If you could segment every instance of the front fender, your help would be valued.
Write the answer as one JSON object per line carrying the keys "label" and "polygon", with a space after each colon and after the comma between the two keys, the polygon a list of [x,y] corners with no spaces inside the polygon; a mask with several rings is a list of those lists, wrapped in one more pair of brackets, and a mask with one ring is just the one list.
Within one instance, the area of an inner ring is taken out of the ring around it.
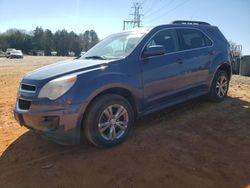
{"label": "front fender", "polygon": [[96,76],[88,79],[83,79],[84,81],[76,87],[77,96],[76,97],[77,99],[82,105],[79,111],[78,128],[80,128],[82,119],[87,108],[92,100],[99,94],[106,90],[115,88],[119,88],[128,90],[132,95],[134,99],[138,104],[142,103],[143,97],[143,93],[142,88],[139,77],[137,79],[137,76],[132,76],[120,73],[110,72],[112,73],[98,74],[94,74],[98,76]]}
{"label": "front fender", "polygon": [[77,95],[79,96],[79,102],[87,101],[91,101],[95,96],[104,91],[108,89],[115,88],[122,88],[127,90],[131,92],[132,95],[139,98],[142,94],[141,92],[142,88],[139,77],[135,76],[127,75],[122,73],[110,72],[112,73],[99,74],[91,79],[90,79],[79,86]]}

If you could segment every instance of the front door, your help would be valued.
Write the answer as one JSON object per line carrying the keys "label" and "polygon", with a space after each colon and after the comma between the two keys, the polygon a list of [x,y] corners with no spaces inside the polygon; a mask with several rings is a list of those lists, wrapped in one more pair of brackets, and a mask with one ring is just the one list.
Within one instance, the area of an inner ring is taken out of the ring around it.
{"label": "front door", "polygon": [[179,59],[177,51],[178,51],[178,42],[177,35],[175,29],[164,29],[154,35],[148,42],[145,47],[144,52],[150,47],[156,45],[160,45],[165,47],[166,53],[161,55],[149,57],[141,60],[142,77],[144,88],[144,95],[145,107],[149,107],[155,105],[160,105],[160,103],[164,102],[168,96],[172,96],[182,90],[185,86],[185,69],[182,63]]}

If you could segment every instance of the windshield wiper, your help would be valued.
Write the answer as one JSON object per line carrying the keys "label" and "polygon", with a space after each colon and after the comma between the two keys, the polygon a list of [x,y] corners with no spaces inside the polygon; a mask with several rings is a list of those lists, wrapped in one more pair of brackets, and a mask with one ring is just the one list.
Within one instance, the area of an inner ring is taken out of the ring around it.
{"label": "windshield wiper", "polygon": [[96,59],[105,60],[107,59],[103,56],[88,56],[83,58],[88,59]]}

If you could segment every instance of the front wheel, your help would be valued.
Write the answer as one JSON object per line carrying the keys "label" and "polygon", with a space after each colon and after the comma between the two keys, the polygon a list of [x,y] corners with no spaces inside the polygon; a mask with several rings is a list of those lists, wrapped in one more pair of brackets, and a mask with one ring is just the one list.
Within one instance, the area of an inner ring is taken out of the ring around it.
{"label": "front wheel", "polygon": [[99,97],[95,99],[87,111],[84,122],[83,127],[84,125],[84,131],[85,135],[90,142],[97,146],[106,147],[110,147],[118,144],[122,142],[127,136],[131,128],[134,121],[134,114],[133,109],[130,104],[126,99],[121,96],[112,94],[108,94]]}
{"label": "front wheel", "polygon": [[228,90],[229,86],[229,78],[228,74],[224,71],[222,70],[218,70],[215,75],[212,83],[208,97],[211,100],[217,102],[221,102],[227,95]]}

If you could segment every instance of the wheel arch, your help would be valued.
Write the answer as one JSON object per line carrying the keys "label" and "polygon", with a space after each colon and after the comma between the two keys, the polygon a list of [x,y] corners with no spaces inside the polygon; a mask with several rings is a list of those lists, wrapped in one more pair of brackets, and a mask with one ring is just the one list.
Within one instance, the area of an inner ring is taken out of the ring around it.
{"label": "wheel arch", "polygon": [[230,62],[226,61],[225,61],[221,63],[216,64],[218,65],[213,65],[210,70],[211,71],[211,75],[209,85],[211,86],[213,80],[215,76],[217,71],[219,70],[223,70],[228,74],[229,78],[230,81],[232,73],[231,69],[231,65]]}
{"label": "wheel arch", "polygon": [[215,72],[219,71],[217,70],[222,70],[226,72],[229,77],[229,81],[231,78],[232,73],[231,66],[229,63],[224,63],[220,65],[219,65],[216,70]]}
{"label": "wheel arch", "polygon": [[129,89],[121,87],[110,87],[112,88],[107,88],[99,92],[94,96],[91,99],[87,105],[85,110],[83,114],[82,113],[81,126],[82,129],[84,125],[83,124],[85,116],[89,109],[91,105],[95,100],[96,99],[101,96],[107,94],[114,94],[119,95],[125,98],[131,105],[133,109],[134,113],[134,117],[136,118],[138,114],[138,104],[136,102],[135,97]]}

